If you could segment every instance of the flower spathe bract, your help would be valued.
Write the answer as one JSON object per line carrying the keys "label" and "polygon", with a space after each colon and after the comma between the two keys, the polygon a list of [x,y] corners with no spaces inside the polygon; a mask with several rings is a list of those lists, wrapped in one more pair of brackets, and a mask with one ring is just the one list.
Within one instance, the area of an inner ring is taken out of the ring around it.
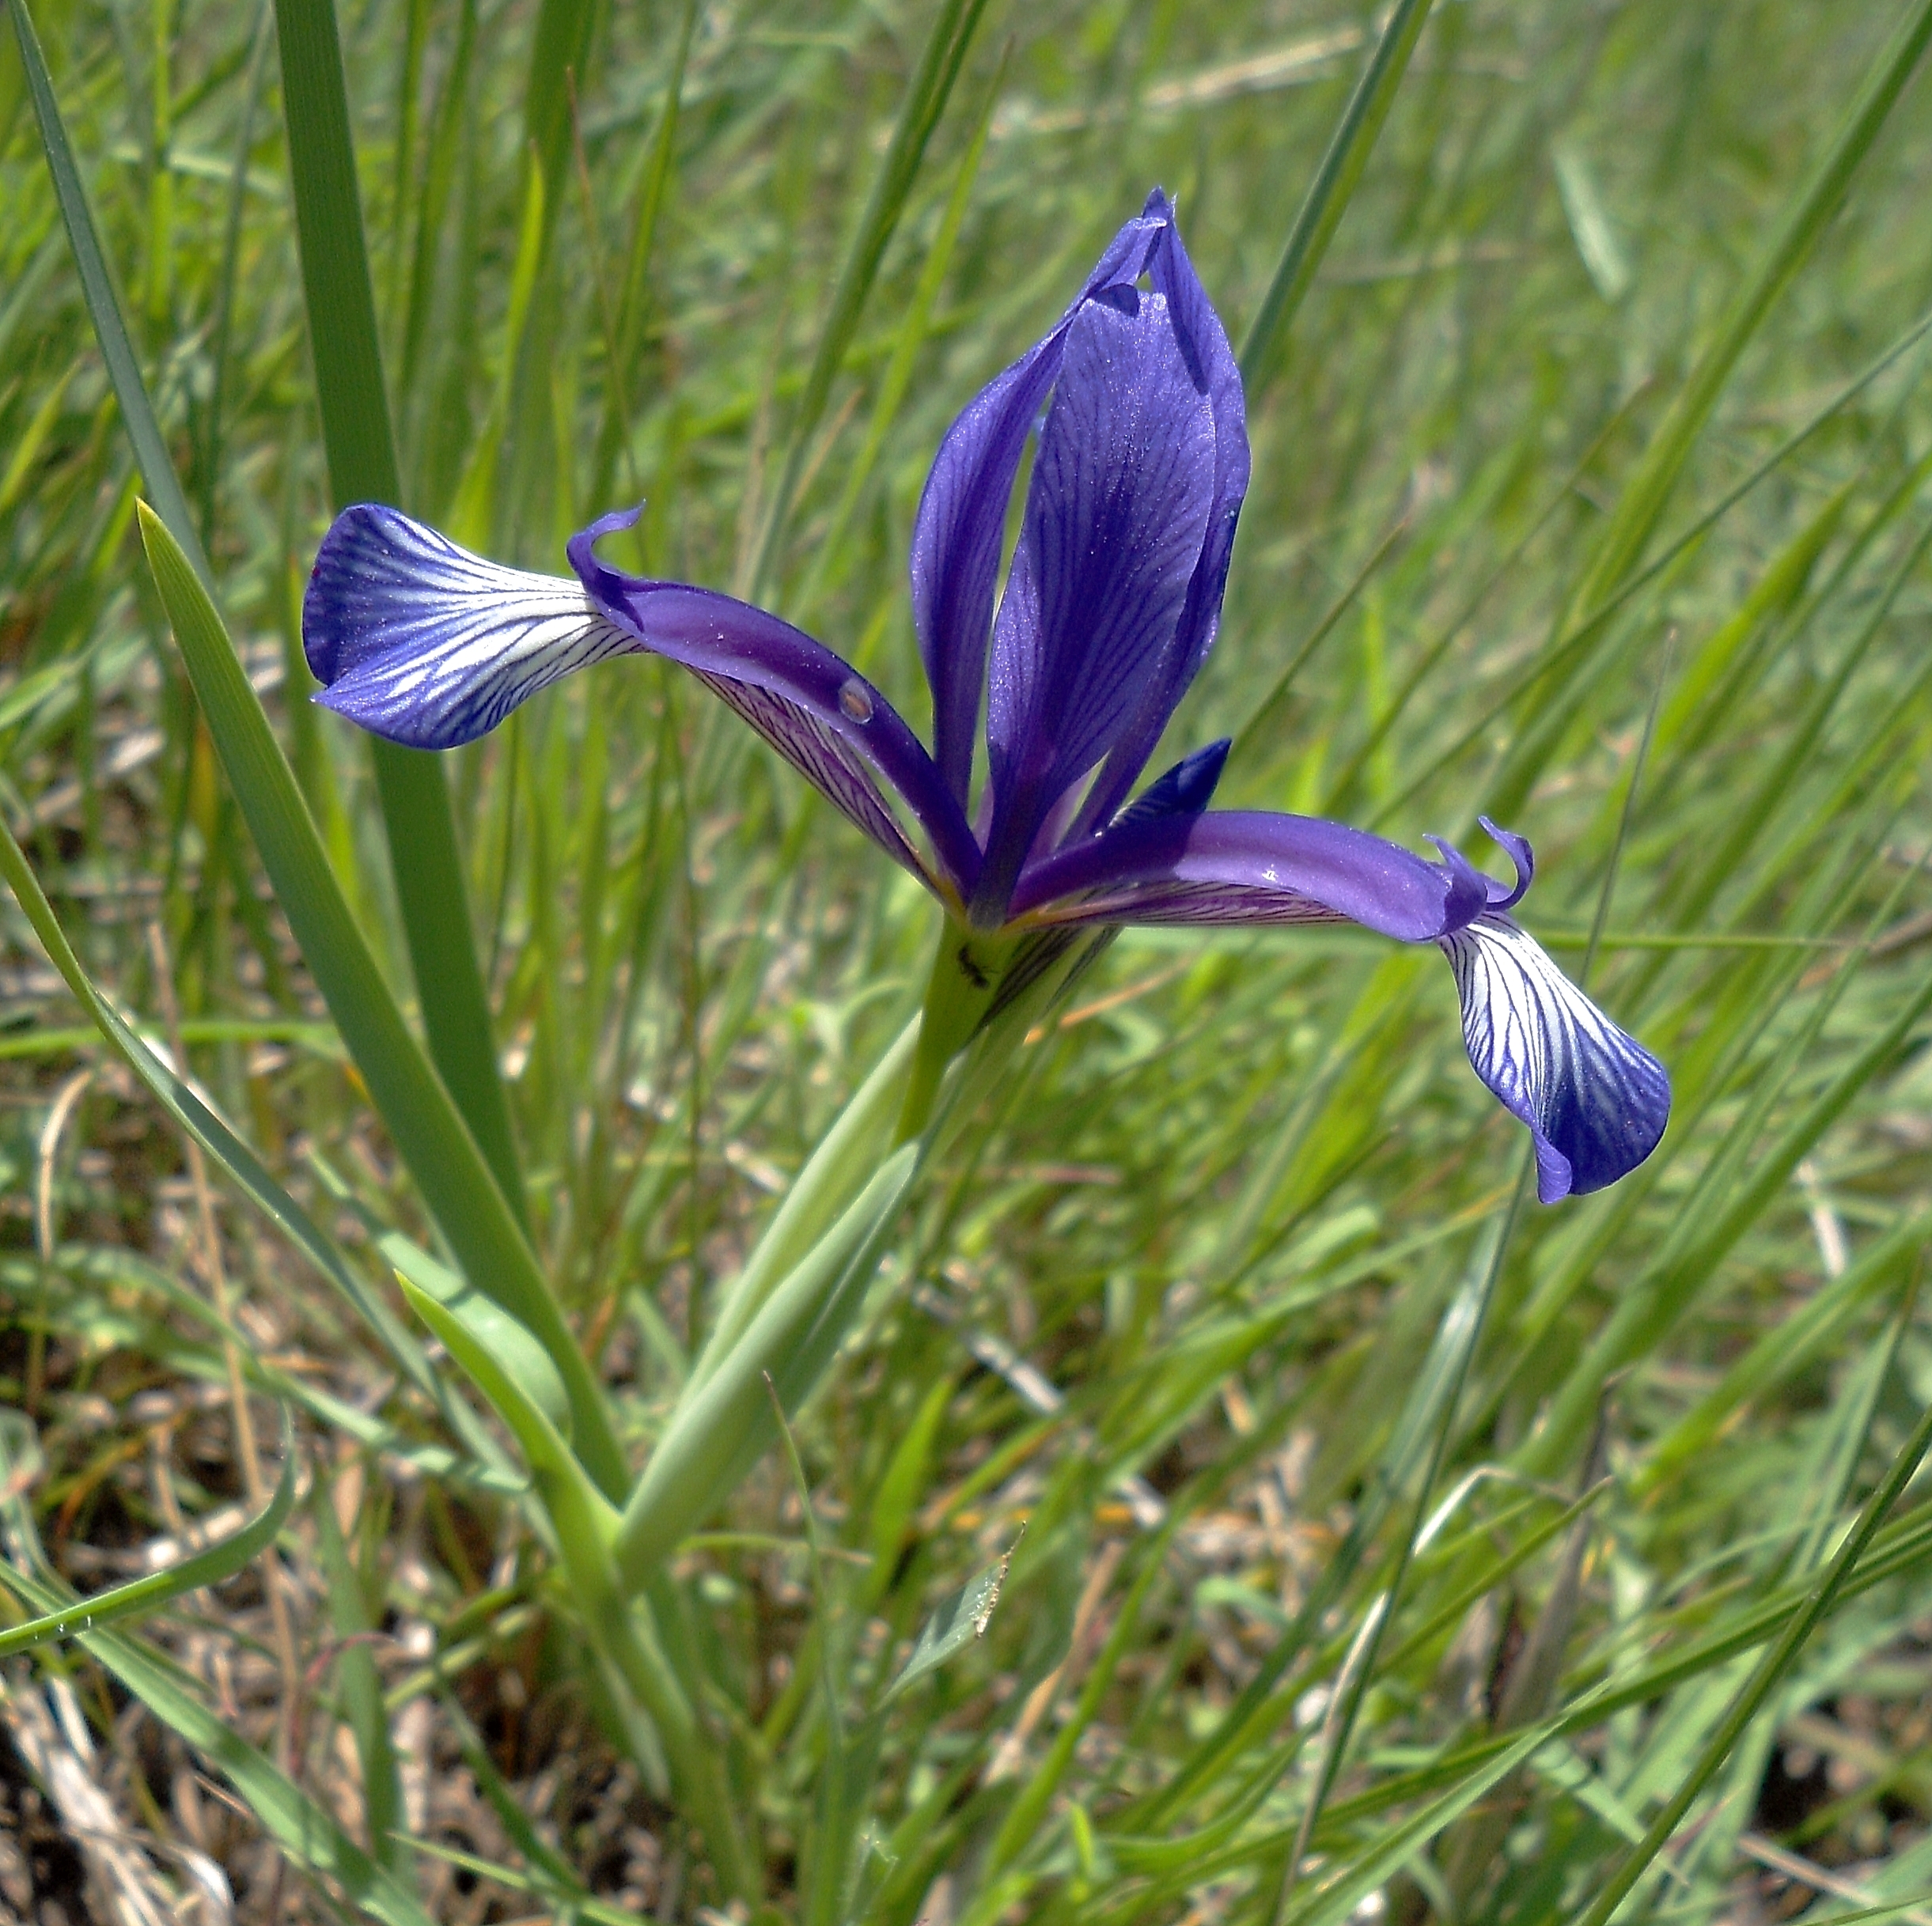
{"label": "flower spathe bract", "polygon": [[[516,571],[475,557],[392,508],[360,504],[339,515],[322,544],[304,603],[304,641],[325,704],[391,740],[436,749],[472,741],[561,674],[617,653],[666,657],[706,683],[850,820],[930,887],[953,918],[983,933],[1116,925],[1355,922],[1404,943],[1437,943],[1453,966],[1472,1065],[1533,1136],[1543,1201],[1602,1188],[1641,1163],[1661,1137],[1670,1092],[1662,1066],[1573,986],[1508,913],[1529,885],[1534,862],[1526,841],[1487,823],[1518,872],[1513,887],[1491,880],[1447,844],[1435,861],[1347,825],[1286,814],[1209,809],[1229,745],[1201,749],[1133,795],[1168,722],[1212,647],[1249,463],[1240,378],[1224,331],[1187,258],[1167,199],[1157,191],[1116,236],[1053,330],[972,401],[941,441],[920,502],[911,552],[912,611],[934,710],[931,752],[879,689],[824,644],[767,611],[704,588],[631,577],[601,559],[597,542],[637,514],[607,515],[568,543],[574,581]],[[997,578],[1006,507],[1030,432],[1039,435],[1017,546],[1002,593]]]}

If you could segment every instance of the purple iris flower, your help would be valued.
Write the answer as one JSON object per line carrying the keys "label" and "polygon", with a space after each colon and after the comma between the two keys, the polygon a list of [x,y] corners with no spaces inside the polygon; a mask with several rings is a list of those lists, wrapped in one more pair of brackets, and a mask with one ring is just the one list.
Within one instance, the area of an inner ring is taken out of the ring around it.
{"label": "purple iris flower", "polygon": [[[1210,925],[1355,922],[1404,942],[1438,944],[1456,975],[1470,1061],[1486,1085],[1533,1133],[1543,1201],[1603,1188],[1642,1162],[1662,1135],[1670,1100],[1663,1067],[1574,987],[1508,913],[1530,883],[1533,857],[1524,839],[1483,823],[1517,872],[1506,888],[1440,841],[1438,861],[1339,823],[1280,813],[1207,810],[1229,744],[1199,750],[1133,797],[1147,761],[1212,645],[1249,462],[1241,383],[1225,332],[1185,254],[1170,203],[1159,191],[1119,233],[1055,327],[970,403],[941,443],[919,505],[911,554],[912,611],[934,707],[931,752],[877,688],[824,645],[768,612],[704,588],[630,577],[599,559],[596,543],[638,513],[606,515],[568,543],[574,580],[514,571],[472,555],[389,507],[347,509],[324,539],[305,599],[304,643],[324,703],[380,736],[417,747],[447,748],[476,739],[558,676],[614,654],[653,653],[695,673],[846,815],[930,887],[968,940],[1135,924]],[[994,610],[1006,505],[1030,433],[1039,436],[1017,548]],[[973,785],[983,696],[986,755],[975,804]]]}

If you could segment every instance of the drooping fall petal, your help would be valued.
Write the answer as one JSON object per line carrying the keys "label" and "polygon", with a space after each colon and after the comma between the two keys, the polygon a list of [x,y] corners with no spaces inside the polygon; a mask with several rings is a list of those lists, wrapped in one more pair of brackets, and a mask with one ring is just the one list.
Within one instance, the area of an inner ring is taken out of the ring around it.
{"label": "drooping fall petal", "polygon": [[1539,1198],[1544,1203],[1604,1188],[1642,1162],[1659,1142],[1669,1118],[1671,1088],[1662,1065],[1566,979],[1535,940],[1506,914],[1487,912],[1440,940],[1454,971],[1461,1003],[1465,1042],[1472,1068],[1498,1100],[1531,1129],[1536,1153]]}
{"label": "drooping fall petal", "polygon": [[310,668],[324,690],[319,700],[376,734],[411,747],[437,750],[460,746],[489,732],[524,700],[572,670],[641,645],[593,607],[579,582],[504,567],[473,554],[392,508],[364,503],[343,510],[323,541],[305,595],[302,637]]}

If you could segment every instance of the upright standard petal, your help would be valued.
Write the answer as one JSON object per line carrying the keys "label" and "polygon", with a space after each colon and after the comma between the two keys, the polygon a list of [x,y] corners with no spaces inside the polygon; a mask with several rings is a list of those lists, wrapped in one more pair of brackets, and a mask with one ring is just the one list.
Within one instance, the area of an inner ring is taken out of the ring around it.
{"label": "upright standard petal", "polygon": [[1138,778],[1172,714],[1206,660],[1215,636],[1240,511],[1249,481],[1250,460],[1241,373],[1224,329],[1190,262],[1166,198],[1157,190],[1147,202],[1146,217],[1163,216],[1169,225],[1150,266],[1153,287],[1165,298],[1178,346],[1197,388],[1208,399],[1214,430],[1214,488],[1205,535],[1179,622],[1131,721],[1123,730],[1097,777],[1073,832],[1075,836],[1108,820]]}
{"label": "upright standard petal", "polygon": [[[883,694],[833,651],[776,616],[719,592],[685,585],[634,577],[600,561],[593,547],[601,535],[635,522],[638,510],[606,516],[570,540],[568,555],[593,607],[639,647],[673,660],[698,675],[845,815],[915,873],[964,901],[973,888],[980,857],[970,828],[922,744]],[[875,773],[920,825],[938,868],[936,876],[906,842],[874,779]]]}
{"label": "upright standard petal", "polygon": [[524,700],[574,668],[640,647],[638,641],[594,608],[578,582],[503,567],[474,555],[395,509],[363,503],[343,510],[324,538],[304,598],[303,641],[309,667],[324,689],[317,699],[379,736],[414,747],[454,747],[487,733]]}
{"label": "upright standard petal", "polygon": [[1116,288],[1132,286],[1165,229],[1165,202],[1158,215],[1131,221],[1120,229],[1053,331],[985,388],[957,418],[941,444],[922,491],[910,557],[913,615],[934,705],[934,760],[960,808],[967,806],[1006,513],[1025,442],[1060,370],[1066,333],[1085,305]]}
{"label": "upright standard petal", "polygon": [[1085,307],[1069,331],[1061,373],[1036,460],[1019,544],[994,633],[987,728],[994,811],[973,917],[995,925],[1041,823],[1065,791],[1103,759],[1137,710],[1178,625],[1204,539],[1213,497],[1215,445],[1212,408],[1190,376],[1162,297],[1127,289]]}
{"label": "upright standard petal", "polygon": [[1661,1137],[1670,1111],[1669,1076],[1655,1058],[1611,1021],[1564,976],[1534,940],[1506,914],[1487,911],[1439,940],[1457,977],[1468,1057],[1478,1075],[1506,1108],[1530,1128],[1536,1151],[1539,1199],[1544,1203],[1606,1187],[1644,1161]]}

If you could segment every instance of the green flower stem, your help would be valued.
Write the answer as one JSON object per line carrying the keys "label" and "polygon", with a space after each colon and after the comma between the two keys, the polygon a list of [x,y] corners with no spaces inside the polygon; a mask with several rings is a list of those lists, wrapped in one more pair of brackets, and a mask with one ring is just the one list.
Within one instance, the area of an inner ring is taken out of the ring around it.
{"label": "green flower stem", "polygon": [[916,1020],[907,1025],[847,1106],[793,1182],[780,1209],[722,1301],[705,1348],[695,1364],[684,1396],[694,1396],[737,1345],[778,1283],[804,1259],[847,1208],[872,1175],[889,1143],[888,1130],[918,1043],[921,1025]]}
{"label": "green flower stem", "polygon": [[919,1027],[916,1053],[900,1112],[895,1141],[903,1144],[922,1134],[930,1122],[941,1078],[948,1065],[968,1042],[991,1008],[1001,977],[1013,955],[1013,938],[980,936],[949,918],[942,929],[929,981]]}
{"label": "green flower stem", "polygon": [[666,1655],[614,1588],[592,1602],[577,1595],[598,1647],[656,1726],[674,1778],[685,1793],[688,1815],[703,1835],[704,1846],[727,1898],[756,1904],[761,1897],[760,1871],[738,1820],[721,1749],[703,1731]]}
{"label": "green flower stem", "polygon": [[797,1411],[828,1365],[856,1315],[918,1169],[918,1148],[907,1145],[873,1171],[858,1197],[769,1295],[756,1315],[703,1380],[687,1387],[624,1508],[616,1539],[616,1562],[627,1589],[641,1590],[682,1538],[724,1500],[776,1435],[769,1402],[775,1387],[788,1415]]}

